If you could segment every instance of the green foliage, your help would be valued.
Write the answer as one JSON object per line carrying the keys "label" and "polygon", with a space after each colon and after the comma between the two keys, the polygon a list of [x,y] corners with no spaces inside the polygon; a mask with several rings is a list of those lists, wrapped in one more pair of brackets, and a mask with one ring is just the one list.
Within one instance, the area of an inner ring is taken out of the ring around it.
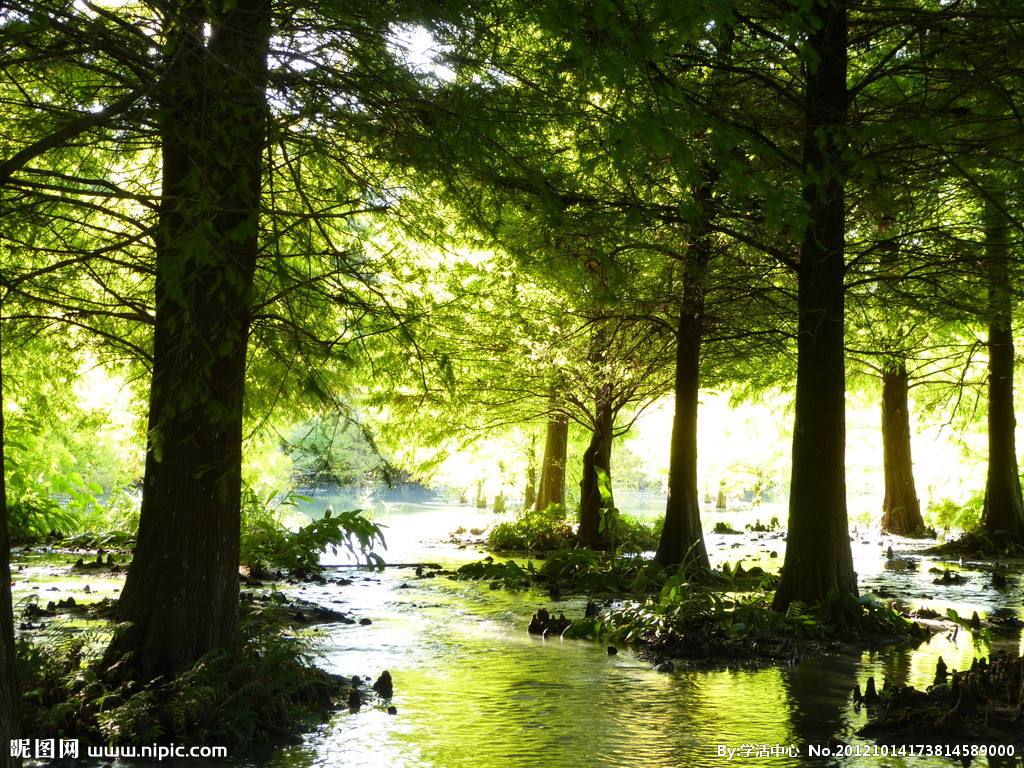
{"label": "green foliage", "polygon": [[375,478],[383,462],[365,431],[352,420],[340,413],[336,412],[323,416],[317,415],[306,422],[294,427],[285,446],[285,451],[292,461],[295,475],[301,482],[316,483],[329,482],[344,486],[358,485]]}
{"label": "green foliage", "polygon": [[950,499],[945,499],[931,503],[926,513],[926,517],[930,525],[937,529],[950,530],[956,529],[966,532],[972,531],[979,527],[984,501],[984,490],[973,495],[964,503],[959,503]]}
{"label": "green foliage", "polygon": [[[538,511],[531,508],[521,511],[515,520],[495,525],[488,535],[487,544],[488,549],[495,552],[514,552],[547,553],[572,547],[574,540],[573,530],[564,507],[560,505],[551,505],[547,509]],[[652,527],[627,515],[616,514],[614,521],[617,550],[624,553],[636,553],[653,550],[657,546],[661,529],[661,520]]]}
{"label": "green foliage", "polygon": [[455,578],[489,581],[494,589],[501,588],[513,590],[525,589],[531,586],[554,588],[567,592],[586,594],[602,594],[644,593],[654,585],[660,584],[664,576],[664,570],[652,561],[637,557],[609,558],[603,554],[584,548],[566,547],[555,551],[537,565],[532,560],[523,565],[511,560],[499,562],[489,558],[462,566],[455,572]]}
{"label": "green foliage", "polygon": [[497,562],[490,558],[459,567],[454,578],[490,581],[492,588],[523,589],[531,586],[553,588],[569,593],[590,594],[643,594],[660,584],[664,578],[664,569],[653,561],[638,557],[611,557],[586,548],[564,547],[550,553],[539,565],[530,560],[524,566],[512,560]]}
{"label": "green foliage", "polygon": [[513,522],[500,523],[492,528],[488,536],[487,548],[496,552],[548,552],[570,545],[573,538],[573,532],[563,505],[552,504],[544,510],[524,509]]}
{"label": "green foliage", "polygon": [[686,581],[681,575],[668,579],[657,596],[641,601],[633,601],[607,609],[595,618],[575,623],[571,631],[572,636],[601,638],[623,642],[660,642],[697,635],[704,638],[705,656],[718,643],[721,649],[743,642],[788,639],[825,640],[877,635],[897,637],[920,636],[922,629],[870,595],[859,598],[834,592],[811,607],[795,602],[783,613],[772,610],[770,594],[763,592],[738,596],[720,593]]}
{"label": "green foliage", "polygon": [[516,591],[528,588],[536,583],[538,573],[531,560],[524,567],[512,560],[500,562],[496,562],[489,557],[483,560],[461,566],[455,573],[455,578],[459,579],[478,580],[488,581],[492,589],[506,589],[510,591]]}
{"label": "green foliage", "polygon": [[243,616],[237,641],[232,646],[207,654],[185,673],[172,680],[161,678],[143,687],[131,682],[112,684],[102,677],[87,649],[92,635],[77,635],[58,630],[40,643],[23,638],[18,645],[18,678],[23,694],[22,731],[43,738],[72,734],[90,744],[136,744],[164,740],[187,744],[248,744],[293,735],[326,718],[345,688],[343,682],[315,667],[310,637],[288,637],[259,613]]}
{"label": "green foliage", "polygon": [[272,508],[273,497],[261,502],[248,487],[243,493],[244,514],[241,542],[241,560],[258,576],[279,568],[303,579],[321,575],[320,556],[329,549],[335,554],[342,546],[357,558],[363,557],[368,565],[383,567],[385,561],[372,550],[377,546],[386,547],[382,528],[364,516],[360,509],[338,513],[327,510],[322,518],[311,522],[292,532],[279,519],[279,509],[295,505],[295,501],[306,499],[298,495],[288,494]]}
{"label": "green foliage", "polygon": [[622,553],[638,553],[656,550],[659,542],[664,521],[663,518],[659,518],[653,525],[649,525],[627,514],[620,514],[617,519],[616,542],[617,550]]}

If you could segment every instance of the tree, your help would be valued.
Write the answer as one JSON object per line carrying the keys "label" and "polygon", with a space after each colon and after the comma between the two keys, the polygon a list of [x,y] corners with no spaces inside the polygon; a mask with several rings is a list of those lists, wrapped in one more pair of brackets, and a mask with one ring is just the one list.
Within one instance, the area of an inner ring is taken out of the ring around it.
{"label": "tree", "polygon": [[[10,545],[8,534],[8,518],[6,492],[3,469],[4,465],[4,423],[2,411],[0,406],[0,743],[4,747],[0,752],[0,765],[5,767],[13,763],[9,746],[20,730],[18,719],[20,697],[16,677],[16,662],[12,600],[11,596]],[[2,368],[0,366],[0,403],[2,403],[2,389],[3,385]]]}
{"label": "tree", "polygon": [[1008,537],[1013,541],[1024,541],[1024,508],[1015,446],[1014,379],[1014,354],[1012,324],[1013,310],[1009,230],[1006,218],[1006,196],[993,191],[984,203],[984,257],[988,294],[988,347],[989,357],[988,404],[988,433],[989,455],[982,520],[983,528],[990,533]]}
{"label": "tree", "polygon": [[[257,256],[263,156],[267,131],[266,81],[270,31],[269,0],[240,0],[210,16],[203,2],[184,2],[165,21],[165,67],[160,94],[163,191],[156,241],[156,320],[145,477],[137,548],[119,604],[125,626],[108,647],[106,663],[119,665],[118,675],[138,674],[144,679],[180,672],[205,653],[226,644],[234,635],[238,595],[243,400],[251,292]],[[209,41],[204,38],[205,23],[210,23]]]}
{"label": "tree", "polygon": [[806,68],[804,162],[808,175],[803,193],[809,216],[801,247],[797,273],[799,316],[792,473],[786,553],[781,580],[773,602],[775,609],[785,610],[794,599],[810,604],[832,592],[857,594],[847,522],[845,471],[845,363],[844,356],[845,238],[844,155],[847,145],[847,13],[845,0],[827,0],[813,5],[809,13],[804,62]]}
{"label": "tree", "polygon": [[920,535],[925,531],[914,479],[912,458],[909,407],[909,377],[906,362],[899,362],[882,373],[882,435],[883,439],[884,491],[882,527],[883,531],[905,535]]}
{"label": "tree", "polygon": [[569,431],[569,418],[563,413],[555,411],[547,419],[539,485],[534,506],[536,510],[541,511],[552,505],[565,505],[565,478]]}

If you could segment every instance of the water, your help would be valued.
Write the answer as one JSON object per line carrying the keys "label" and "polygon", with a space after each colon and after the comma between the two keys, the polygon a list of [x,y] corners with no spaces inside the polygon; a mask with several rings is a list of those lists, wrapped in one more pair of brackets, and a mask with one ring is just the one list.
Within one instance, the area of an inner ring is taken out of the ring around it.
{"label": "water", "polygon": [[[850,694],[855,682],[864,687],[868,676],[925,687],[931,680],[940,654],[952,670],[962,668],[987,649],[974,647],[969,633],[941,633],[920,648],[807,658],[796,666],[768,666],[761,669],[659,672],[626,649],[612,657],[594,642],[536,638],[525,631],[531,613],[551,600],[538,594],[498,592],[478,583],[416,578],[412,569],[393,569],[381,573],[345,570],[352,584],[293,588],[300,596],[344,608],[373,624],[323,626],[322,663],[330,671],[374,677],[387,668],[394,677],[396,717],[372,706],[357,713],[342,712],[298,744],[255,755],[235,755],[230,763],[240,766],[375,766],[429,768],[668,766],[807,765],[944,766],[957,764],[935,758],[807,758],[808,745],[827,745],[836,738],[853,745],[873,744],[854,735],[867,716],[853,707]],[[986,574],[966,563],[964,584],[939,587],[922,559],[916,571],[886,569],[885,547],[891,543],[901,558],[919,561],[918,542],[858,534],[853,545],[862,590],[884,588],[900,595],[911,607],[954,608],[963,615],[1004,607],[1020,613],[1019,576],[1003,591],[988,587]],[[479,551],[447,541],[455,528],[482,528],[496,520],[491,512],[437,503],[378,503],[372,515],[386,527],[389,562],[438,562],[450,567],[482,557]],[[708,546],[714,560],[778,568],[785,551],[779,533],[746,535],[708,534]],[[329,504],[342,510],[345,500],[317,496],[303,511],[316,516]],[[576,598],[557,606],[569,615],[580,615],[584,602]],[[994,646],[1020,652],[1019,636],[997,640]],[[30,589],[28,578],[16,582],[16,594]],[[65,581],[53,579],[45,587],[67,588]],[[769,509],[747,513],[767,521]],[[758,750],[773,751],[782,755],[757,758]],[[325,559],[331,564],[345,561],[340,554]],[[744,519],[724,518],[738,528]],[[739,750],[730,760],[724,749]]]}
{"label": "water", "polygon": [[[924,686],[930,683],[940,654],[953,670],[969,665],[973,656],[988,650],[975,647],[968,633],[943,633],[917,649],[809,658],[794,667],[659,673],[629,651],[609,657],[603,646],[586,641],[542,640],[524,632],[531,613],[551,600],[532,593],[507,594],[475,583],[415,578],[409,570],[367,576],[341,593],[349,606],[374,619],[371,628],[332,627],[323,651],[332,671],[373,675],[387,667],[395,679],[397,718],[375,711],[341,714],[301,745],[278,752],[268,760],[274,766],[395,766],[453,768],[484,766],[719,766],[761,763],[782,766],[844,764],[806,757],[807,744],[827,745],[837,736],[849,744],[870,743],[853,735],[867,716],[853,709],[850,693],[855,683],[865,686],[868,676]],[[911,606],[954,607],[963,615],[1005,606],[1019,610],[1019,585],[998,592],[986,586],[987,576],[968,567],[964,585],[937,587],[925,561],[914,571],[887,571],[884,549],[888,544],[915,561],[918,542],[859,535],[853,545],[863,588],[883,587],[904,596]],[[386,504],[375,515],[387,527],[390,561],[438,561],[450,566],[480,558],[480,551],[458,549],[445,541],[449,530],[482,527],[495,520],[490,512],[438,504]],[[717,560],[778,567],[785,545],[778,532],[745,536],[709,534],[708,545]],[[799,748],[801,755],[764,758],[720,755],[719,748],[745,749]],[[878,757],[844,761],[856,765],[951,765],[939,759]],[[780,511],[762,508],[746,515],[766,521]],[[583,602],[567,600],[558,607],[578,616]],[[1017,637],[994,644],[1020,650]],[[721,517],[739,528],[746,520],[730,515]]]}

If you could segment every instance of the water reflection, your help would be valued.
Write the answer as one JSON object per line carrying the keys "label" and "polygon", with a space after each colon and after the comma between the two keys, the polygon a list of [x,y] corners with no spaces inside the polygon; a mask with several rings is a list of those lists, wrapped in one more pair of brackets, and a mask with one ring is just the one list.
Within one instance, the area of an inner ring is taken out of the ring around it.
{"label": "water reflection", "polygon": [[[372,625],[331,625],[324,628],[323,663],[330,671],[374,677],[385,668],[394,676],[397,717],[375,708],[341,714],[296,745],[237,758],[237,765],[444,768],[619,766],[678,767],[848,765],[925,767],[957,763],[935,759],[861,758],[846,760],[807,757],[808,744],[827,746],[835,737],[849,744],[869,743],[855,735],[867,715],[854,710],[850,694],[855,683],[864,687],[868,677],[923,687],[930,683],[940,654],[951,670],[967,668],[980,650],[968,632],[941,633],[916,649],[896,648],[850,656],[807,657],[795,666],[655,673],[650,664],[625,651],[611,657],[596,643],[539,639],[524,632],[530,614],[550,599],[530,592],[511,594],[474,583],[416,578],[412,569],[391,569],[382,572],[352,571],[350,584],[294,587],[302,596],[372,619]],[[920,561],[919,543],[861,535],[852,543],[863,590],[886,589],[943,612],[952,605],[963,615],[1005,607],[1020,615],[1019,589],[993,590],[980,570],[965,564],[963,584],[936,586],[924,560],[916,570],[886,570],[885,548],[892,543],[898,557]],[[453,565],[481,557],[479,552],[448,543],[448,533],[456,528],[482,527],[494,520],[492,512],[466,507],[405,502],[380,505],[373,513],[387,528],[389,562],[435,561]],[[775,532],[753,536],[709,535],[709,548],[719,559],[776,569],[782,561],[784,542]],[[337,509],[350,508],[349,500],[320,497],[303,511],[319,515],[329,503]],[[759,748],[798,746],[801,755],[756,758]],[[1020,633],[995,640],[994,647],[1020,652]],[[561,607],[570,615],[582,613],[583,600],[566,600]],[[724,750],[749,748],[729,758]]]}
{"label": "water reflection", "polygon": [[[395,674],[397,718],[373,711],[341,716],[301,746],[276,754],[271,764],[429,766],[460,768],[464,766],[666,766],[802,765],[949,766],[954,762],[927,758],[814,759],[807,756],[808,744],[867,743],[855,734],[867,715],[854,709],[850,695],[855,682],[864,687],[867,677],[922,686],[930,683],[940,654],[952,669],[966,667],[979,651],[968,633],[937,636],[919,649],[897,648],[855,656],[808,657],[795,666],[746,670],[682,671],[662,675],[628,652],[609,658],[602,646],[578,641],[540,640],[523,632],[530,613],[549,600],[533,593],[510,594],[467,583],[411,579],[409,573],[389,571],[360,583],[348,598],[375,620],[368,633],[346,627],[333,630],[325,653],[333,669],[374,674],[386,666]],[[480,553],[444,544],[448,530],[481,526],[494,519],[488,511],[440,505],[387,504],[376,514],[389,528],[390,560],[429,559],[456,562],[478,558]],[[858,569],[865,585],[909,592],[922,603],[986,611],[1013,602],[1011,596],[984,589],[981,573],[954,587],[935,588],[926,567],[915,571],[885,570],[887,540],[862,535],[853,543]],[[709,535],[722,559],[777,567],[784,543],[775,533],[746,537]],[[798,746],[800,754],[757,759],[757,750]],[[915,544],[896,541],[915,560]],[[566,612],[580,611],[581,603],[567,600]],[[999,642],[1018,647],[1019,638]],[[727,749],[742,750],[729,759]]]}

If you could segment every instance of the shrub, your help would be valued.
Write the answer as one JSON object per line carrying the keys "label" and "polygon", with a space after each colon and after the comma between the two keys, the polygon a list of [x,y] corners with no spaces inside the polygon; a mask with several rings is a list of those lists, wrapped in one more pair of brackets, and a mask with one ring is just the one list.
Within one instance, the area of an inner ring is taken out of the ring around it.
{"label": "shrub", "polygon": [[[564,506],[552,505],[543,510],[524,509],[513,522],[500,523],[491,530],[487,540],[488,549],[495,552],[518,552],[545,553],[572,547],[575,543],[575,536]],[[660,537],[661,521],[651,526],[627,515],[615,514],[614,519],[614,537],[617,550],[630,553],[637,553],[656,549]]]}
{"label": "shrub", "polygon": [[786,639],[811,639],[818,640],[876,635],[891,637],[920,637],[925,631],[870,595],[859,598],[851,595],[831,593],[823,600],[810,607],[794,601],[785,613],[772,610],[770,595],[763,592],[739,596],[728,595],[694,587],[679,576],[667,580],[659,594],[644,601],[627,602],[605,610],[595,618],[574,622],[568,634],[574,637],[591,637],[623,642],[659,642],[698,635],[710,642],[704,646],[703,654],[736,648],[736,643]]}
{"label": "shrub", "polygon": [[650,525],[628,515],[620,514],[617,521],[616,537],[618,549],[623,552],[637,553],[651,551],[656,549],[660,539],[664,519],[659,519],[656,523]]}
{"label": "shrub", "polygon": [[553,504],[543,510],[523,509],[514,521],[498,524],[490,532],[487,542],[488,549],[498,552],[514,551],[529,552],[547,552],[571,545],[574,537],[564,506]]}
{"label": "shrub", "polygon": [[244,497],[245,508],[241,541],[241,560],[257,576],[279,569],[301,578],[315,577],[321,574],[320,556],[329,549],[335,553],[342,545],[358,559],[361,555],[369,565],[383,566],[383,559],[372,550],[377,546],[386,547],[381,527],[364,516],[360,509],[335,514],[329,509],[322,518],[311,522],[295,531],[288,529],[280,520],[278,512],[281,507],[292,506],[301,497],[289,495],[272,510],[269,499],[261,506],[252,491],[248,491]]}
{"label": "shrub", "polygon": [[959,503],[947,498],[930,504],[926,515],[933,527],[946,530],[957,529],[966,532],[976,529],[979,525],[984,501],[984,491],[974,494],[964,503]]}

